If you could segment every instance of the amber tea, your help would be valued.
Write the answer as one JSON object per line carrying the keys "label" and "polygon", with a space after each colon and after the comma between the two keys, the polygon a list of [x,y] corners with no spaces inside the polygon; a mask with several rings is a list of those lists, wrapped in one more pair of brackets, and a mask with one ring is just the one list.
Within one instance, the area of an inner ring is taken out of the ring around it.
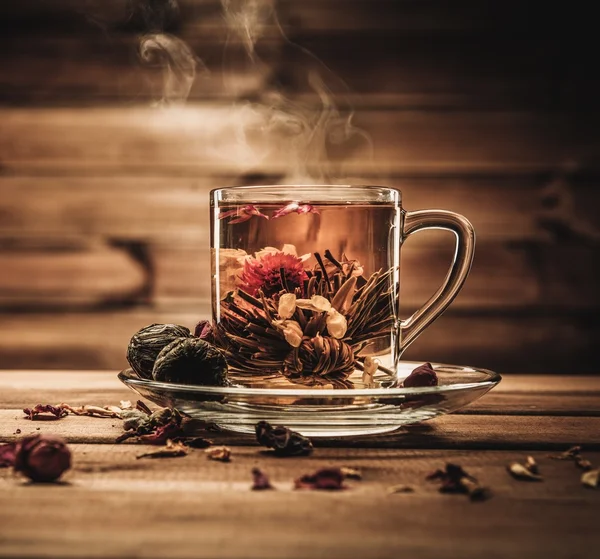
{"label": "amber tea", "polygon": [[259,387],[285,386],[354,388],[394,385],[397,362],[404,347],[402,341],[403,323],[399,318],[400,246],[407,235],[399,191],[381,187],[327,186],[267,186],[263,187],[235,187],[213,191],[211,199],[213,302],[216,342],[225,353],[229,366],[229,378],[237,383]]}

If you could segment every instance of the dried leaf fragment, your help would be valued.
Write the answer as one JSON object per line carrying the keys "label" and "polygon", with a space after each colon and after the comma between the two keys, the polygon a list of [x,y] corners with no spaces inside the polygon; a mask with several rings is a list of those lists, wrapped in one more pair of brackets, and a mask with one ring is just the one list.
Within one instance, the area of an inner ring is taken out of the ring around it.
{"label": "dried leaf fragment", "polygon": [[208,459],[224,462],[229,462],[231,459],[231,451],[228,447],[224,446],[215,446],[217,447],[212,447],[205,450]]}
{"label": "dried leaf fragment", "polygon": [[471,500],[476,501],[485,500],[491,496],[491,492],[487,487],[480,485],[477,479],[466,472],[460,465],[447,463],[444,470],[437,470],[433,472],[425,478],[429,481],[437,481],[442,482],[438,490],[443,493],[458,493],[467,494]]}
{"label": "dried leaf fragment", "polygon": [[508,472],[516,479],[524,481],[542,481],[543,479],[541,475],[531,472],[527,467],[522,464],[515,462],[508,464],[507,468]]}
{"label": "dried leaf fragment", "polygon": [[179,442],[175,442],[171,440],[167,440],[166,445],[159,449],[141,454],[136,457],[137,459],[144,458],[161,458],[178,457],[187,455],[188,449],[183,443]]}
{"label": "dried leaf fragment", "polygon": [[576,456],[580,455],[581,450],[581,446],[577,445],[572,447],[560,454],[556,455],[550,455],[549,458],[557,460],[574,460]]}
{"label": "dried leaf fragment", "polygon": [[59,419],[68,415],[68,412],[60,407],[47,404],[38,404],[31,408],[24,408],[23,411],[28,417],[28,419],[33,420],[39,416],[43,414],[46,419],[50,418],[53,415],[55,419]]}
{"label": "dried leaf fragment", "polygon": [[269,479],[267,475],[262,471],[256,467],[252,469],[253,483],[251,490],[266,490],[275,489],[271,484]]}
{"label": "dried leaf fragment", "polygon": [[346,489],[346,486],[343,484],[344,476],[340,468],[323,468],[311,474],[306,474],[295,480],[294,485],[295,489],[324,490],[337,490]]}
{"label": "dried leaf fragment", "polygon": [[570,448],[566,451],[558,455],[552,455],[548,457],[558,460],[572,460],[576,466],[585,471],[588,471],[592,469],[592,463],[588,460],[583,457],[581,453],[582,447],[578,445]]}
{"label": "dried leaf fragment", "polygon": [[584,486],[596,489],[600,488],[600,469],[594,469],[596,470],[585,471],[581,476],[581,482]]}

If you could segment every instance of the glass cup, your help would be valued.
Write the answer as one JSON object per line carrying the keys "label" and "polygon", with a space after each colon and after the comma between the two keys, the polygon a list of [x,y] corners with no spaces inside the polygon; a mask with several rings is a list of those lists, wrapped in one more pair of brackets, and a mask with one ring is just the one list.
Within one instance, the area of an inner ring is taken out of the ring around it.
{"label": "glass cup", "polygon": [[[234,384],[267,388],[316,387],[355,388],[396,386],[399,361],[403,352],[449,305],[462,287],[471,267],[474,253],[475,233],[469,221],[459,214],[442,210],[405,211],[402,207],[400,190],[381,186],[343,185],[271,185],[221,188],[211,191],[211,237],[212,305],[216,342],[225,353],[229,366],[229,378]],[[401,246],[410,235],[425,229],[444,229],[456,233],[456,249],[448,274],[438,291],[418,310],[405,320],[400,318],[400,286]]]}

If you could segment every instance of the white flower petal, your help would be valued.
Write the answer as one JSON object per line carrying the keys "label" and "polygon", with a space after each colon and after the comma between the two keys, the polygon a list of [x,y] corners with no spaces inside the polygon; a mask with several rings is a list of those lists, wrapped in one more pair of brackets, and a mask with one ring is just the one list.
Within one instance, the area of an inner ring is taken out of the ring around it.
{"label": "white flower petal", "polygon": [[340,313],[334,309],[332,309],[327,313],[326,326],[327,324],[327,329],[330,335],[335,338],[340,339],[344,337],[346,333],[347,329],[347,321],[345,317]]}
{"label": "white flower petal", "polygon": [[284,337],[289,344],[293,347],[298,347],[301,345],[303,334],[302,328],[300,326],[296,321],[288,320],[274,320],[273,323],[279,328],[283,331]]}
{"label": "white flower petal", "polygon": [[325,312],[329,311],[332,307],[330,302],[325,297],[317,295],[313,295],[310,299],[298,299],[296,302],[296,306],[300,308],[317,312]]}
{"label": "white flower petal", "polygon": [[288,319],[292,317],[295,311],[296,307],[296,295],[292,293],[286,293],[280,296],[278,307],[278,314],[281,319]]}

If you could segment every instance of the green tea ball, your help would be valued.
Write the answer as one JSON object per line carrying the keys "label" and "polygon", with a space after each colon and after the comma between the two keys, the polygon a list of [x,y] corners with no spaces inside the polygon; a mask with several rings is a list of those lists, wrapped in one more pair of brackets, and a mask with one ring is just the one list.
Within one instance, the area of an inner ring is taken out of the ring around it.
{"label": "green tea ball", "polygon": [[227,363],[224,356],[219,349],[202,339],[191,337],[183,337],[175,340],[163,348],[156,359],[152,373],[153,379],[157,381],[182,384],[213,386],[227,386]]}
{"label": "green tea ball", "polygon": [[127,360],[132,368],[141,378],[152,379],[152,372],[156,358],[162,349],[174,340],[178,338],[187,338],[192,336],[190,330],[183,326],[172,324],[151,324],[138,331],[130,340],[127,351]]}

